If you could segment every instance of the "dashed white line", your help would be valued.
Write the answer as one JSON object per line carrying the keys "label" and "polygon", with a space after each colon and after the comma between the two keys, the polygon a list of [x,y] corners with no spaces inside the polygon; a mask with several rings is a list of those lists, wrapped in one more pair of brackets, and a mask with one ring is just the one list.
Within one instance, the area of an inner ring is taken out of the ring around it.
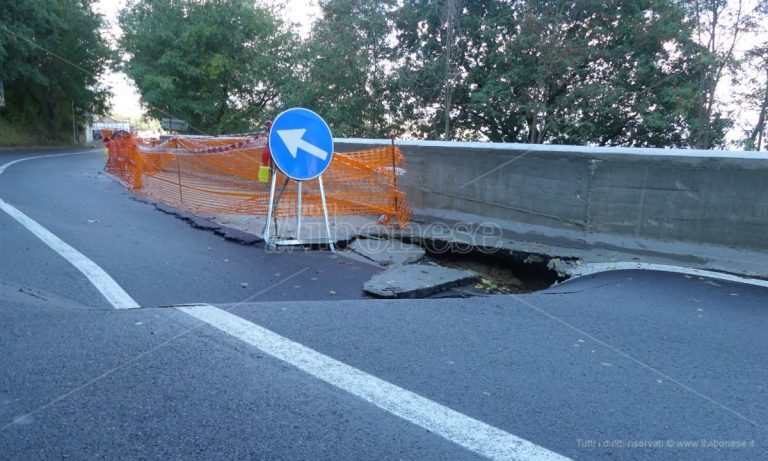
{"label": "dashed white line", "polygon": [[210,305],[180,306],[176,308],[287,363],[317,378],[358,397],[382,409],[476,453],[494,460],[564,460],[569,459],[533,443],[463,414],[329,357],[228,312]]}

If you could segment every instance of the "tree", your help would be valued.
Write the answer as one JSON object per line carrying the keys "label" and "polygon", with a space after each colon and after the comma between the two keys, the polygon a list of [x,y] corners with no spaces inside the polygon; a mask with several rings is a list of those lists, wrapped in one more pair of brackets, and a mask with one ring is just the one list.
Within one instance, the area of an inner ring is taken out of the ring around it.
{"label": "tree", "polygon": [[[748,120],[743,120],[744,133],[745,137],[740,144],[747,150],[768,150],[768,41],[764,41],[755,45],[747,51],[740,63],[740,70],[734,79],[738,87],[746,88],[738,93],[738,103],[742,111],[754,111],[756,115],[756,120],[752,126]],[[765,25],[768,18],[768,2],[762,2],[757,4],[753,12],[755,19],[755,28],[751,31],[755,33],[760,32],[765,33],[768,29]]]}
{"label": "tree", "polygon": [[267,9],[247,0],[131,0],[118,17],[124,33],[119,43],[126,53],[125,71],[137,84],[143,102],[155,117],[170,115],[186,120],[195,131],[207,133],[240,132],[252,130],[278,100],[279,90],[290,70],[295,38],[284,30],[280,21]]}
{"label": "tree", "polygon": [[768,151],[768,142],[765,141],[768,137],[768,42],[749,51],[747,55],[747,59],[754,62],[760,76],[752,79],[752,91],[746,94],[743,102],[749,107],[755,108],[757,113],[757,121],[748,134],[745,145],[748,150],[755,150],[760,151],[764,146]]}
{"label": "tree", "polygon": [[303,106],[315,110],[328,120],[337,136],[383,137],[391,127],[388,105],[387,63],[391,52],[387,40],[390,29],[389,19],[395,0],[378,1],[362,0],[325,0],[320,3],[323,15],[313,26],[310,37],[303,43],[300,58],[293,73],[295,77],[285,92],[283,99],[289,105]]}
{"label": "tree", "polygon": [[73,107],[79,124],[91,115],[106,112],[107,92],[98,86],[98,80],[110,64],[110,53],[99,32],[104,19],[92,10],[91,0],[0,0],[0,80],[5,81],[6,107],[0,113],[11,122],[35,129],[44,139],[71,139],[73,120]]}
{"label": "tree", "polygon": [[[397,17],[399,79],[403,100],[401,115],[412,122],[409,128],[417,136],[474,139],[511,142],[649,146],[687,146],[696,120],[697,87],[696,58],[700,50],[690,39],[692,28],[677,2],[664,0],[559,1],[465,0],[455,21],[447,21],[448,0],[417,0],[399,9]],[[451,118],[447,137],[445,132],[446,118]]]}
{"label": "tree", "polygon": [[736,56],[736,45],[746,32],[756,27],[755,17],[746,9],[745,0],[683,0],[682,3],[695,23],[694,39],[704,50],[699,71],[699,91],[700,95],[697,121],[692,134],[694,147],[705,149],[724,146],[724,138],[721,134],[731,123],[724,114],[724,108],[718,96],[718,89],[727,73],[739,74],[740,63]]}

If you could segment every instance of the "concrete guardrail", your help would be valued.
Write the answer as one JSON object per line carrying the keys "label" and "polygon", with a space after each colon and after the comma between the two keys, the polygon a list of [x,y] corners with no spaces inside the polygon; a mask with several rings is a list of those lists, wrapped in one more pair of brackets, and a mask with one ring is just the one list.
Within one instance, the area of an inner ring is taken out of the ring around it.
{"label": "concrete guardrail", "polygon": [[[447,209],[484,216],[533,224],[595,232],[768,250],[768,154],[733,151],[710,151],[671,149],[603,148],[575,146],[509,144],[469,142],[396,141],[407,159],[407,171],[400,182],[414,208]],[[389,140],[359,139],[336,139],[335,148],[340,152],[389,145]]]}

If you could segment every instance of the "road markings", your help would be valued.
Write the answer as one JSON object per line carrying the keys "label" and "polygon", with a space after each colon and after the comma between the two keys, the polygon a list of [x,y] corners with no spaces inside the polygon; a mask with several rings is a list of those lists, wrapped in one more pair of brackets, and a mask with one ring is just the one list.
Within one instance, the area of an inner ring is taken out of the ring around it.
{"label": "road markings", "polygon": [[[32,219],[0,198],[0,208],[35,235],[48,246],[55,251],[86,276],[96,289],[100,291],[113,307],[120,309],[140,307],[107,273],[90,259],[63,241]],[[88,153],[92,151],[73,153],[31,157],[13,161],[0,166],[0,174],[13,164],[32,159]]]}
{"label": "road markings", "polygon": [[235,315],[210,305],[202,304],[176,307],[178,309],[228,334],[258,348],[268,354],[336,387],[352,394],[380,408],[476,453],[494,460],[565,460],[569,459],[533,443],[477,420],[336,360]]}
{"label": "road markings", "polygon": [[[613,262],[611,263],[590,263],[574,268],[570,272],[571,280],[588,275],[604,272],[619,270],[638,270],[657,271],[684,274],[687,278],[691,278],[688,276],[696,276],[763,287],[768,287],[768,280],[752,278],[727,273],[708,270],[650,263],[634,262]],[[713,283],[709,283],[717,286],[721,286]]]}
{"label": "road markings", "polygon": [[14,207],[0,199],[0,208],[26,228],[65,259],[88,278],[95,288],[100,291],[113,307],[120,309],[140,307],[105,271],[84,255],[57,237],[49,231]]}
{"label": "road markings", "polygon": [[15,164],[26,161],[31,160],[42,158],[46,158],[66,156],[79,155],[96,152],[98,151],[90,150],[88,151],[81,151],[72,153],[56,154],[44,155],[31,157],[27,157],[19,159],[0,165],[0,175],[9,167]]}
{"label": "road markings", "polygon": [[[560,461],[569,459],[533,443],[477,420],[322,354],[226,311],[209,304],[179,306],[177,309],[253,346],[272,356],[340,389],[352,394],[390,413],[419,426],[471,451],[494,460],[545,460]],[[0,199],[0,208],[12,217],[83,273],[113,306],[119,309],[140,307],[107,273],[91,260],[14,207]],[[53,155],[20,159],[0,166],[0,175],[9,166],[21,161],[62,155]]]}

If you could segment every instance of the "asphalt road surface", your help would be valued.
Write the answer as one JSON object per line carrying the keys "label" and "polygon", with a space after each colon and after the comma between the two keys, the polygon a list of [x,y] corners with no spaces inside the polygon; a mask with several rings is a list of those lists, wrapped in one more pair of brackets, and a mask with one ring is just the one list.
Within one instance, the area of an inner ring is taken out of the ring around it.
{"label": "asphalt road surface", "polygon": [[[26,160],[1,169],[13,160],[67,151],[0,151],[0,459],[559,459],[768,460],[768,289],[672,273],[618,271],[581,278],[530,295],[387,301],[364,298],[361,285],[379,268],[325,252],[266,252],[262,245],[242,246],[187,224],[138,200],[101,171],[106,158],[100,152]],[[40,227],[56,237],[39,238]]]}

